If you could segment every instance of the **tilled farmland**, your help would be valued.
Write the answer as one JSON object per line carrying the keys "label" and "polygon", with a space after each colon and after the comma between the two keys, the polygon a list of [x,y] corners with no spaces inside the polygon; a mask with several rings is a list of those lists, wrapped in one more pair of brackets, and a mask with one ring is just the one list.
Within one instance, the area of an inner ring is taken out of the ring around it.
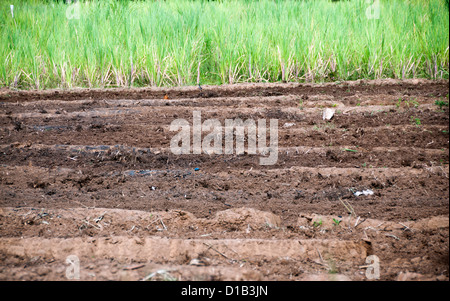
{"label": "tilled farmland", "polygon": [[[255,84],[170,88],[94,89],[19,91],[3,89],[0,93],[0,280],[68,280],[68,258],[78,258],[80,280],[372,280],[449,280],[449,134],[448,81],[406,80],[359,81],[323,84]],[[170,130],[171,123],[180,118],[192,123],[194,112],[200,112],[202,120],[214,119],[224,125],[226,119],[278,121],[278,156],[275,165],[260,165],[260,159],[266,154],[173,154],[171,140],[177,132]],[[328,108],[335,112],[330,120],[323,120],[323,111]]]}

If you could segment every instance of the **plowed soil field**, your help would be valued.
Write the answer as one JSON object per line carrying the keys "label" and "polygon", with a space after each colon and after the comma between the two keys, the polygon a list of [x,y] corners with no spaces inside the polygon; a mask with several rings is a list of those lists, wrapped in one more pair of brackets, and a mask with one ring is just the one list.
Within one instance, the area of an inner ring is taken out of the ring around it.
{"label": "plowed soil field", "polygon": [[[84,89],[36,91],[0,90],[0,280],[68,280],[73,256],[79,259],[79,280],[449,280],[449,106],[437,106],[436,101],[448,102],[449,81],[404,80],[380,80],[316,84],[249,84],[176,88]],[[225,119],[278,120],[278,159],[275,165],[259,165],[260,154],[173,154],[169,145],[176,132],[170,131],[172,121],[182,118],[192,123],[194,110],[201,112],[202,121],[215,118],[224,125]],[[322,120],[324,108],[336,110],[332,120]],[[366,261],[369,256],[380,261]]]}

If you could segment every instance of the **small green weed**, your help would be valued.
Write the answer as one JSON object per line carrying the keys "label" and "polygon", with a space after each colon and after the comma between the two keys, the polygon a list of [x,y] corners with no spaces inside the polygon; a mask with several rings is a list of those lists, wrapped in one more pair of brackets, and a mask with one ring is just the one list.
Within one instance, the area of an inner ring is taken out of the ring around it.
{"label": "small green weed", "polygon": [[421,125],[421,121],[420,118],[415,117],[411,116],[410,118],[411,122],[417,126],[420,126]]}
{"label": "small green weed", "polygon": [[444,106],[447,107],[449,106],[449,102],[447,101],[440,100],[436,100],[435,103],[435,105],[439,106],[440,110],[441,108],[441,111]]}
{"label": "small green weed", "polygon": [[317,228],[321,226],[323,222],[322,221],[322,220],[317,221],[319,222],[315,221],[313,223],[313,227]]}
{"label": "small green weed", "polygon": [[334,218],[333,217],[333,222],[335,226],[339,226],[339,225],[341,221],[342,220],[338,220]]}

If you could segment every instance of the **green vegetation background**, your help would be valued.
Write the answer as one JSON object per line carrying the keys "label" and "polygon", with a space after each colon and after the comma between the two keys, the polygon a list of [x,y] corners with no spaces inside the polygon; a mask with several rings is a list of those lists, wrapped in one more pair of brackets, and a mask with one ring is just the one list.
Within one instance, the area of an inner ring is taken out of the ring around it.
{"label": "green vegetation background", "polygon": [[81,1],[69,5],[61,1],[46,1],[0,0],[0,87],[31,89],[83,87],[151,86],[169,86],[203,84],[221,84],[243,82],[274,82],[281,81],[314,82],[363,79],[394,78],[414,78],[449,79],[449,21],[448,0],[380,0],[371,4],[363,0],[335,1],[322,0],[310,1],[275,1],[271,0],[251,1],[238,0],[224,1],[190,1],[184,0],[150,1]]}

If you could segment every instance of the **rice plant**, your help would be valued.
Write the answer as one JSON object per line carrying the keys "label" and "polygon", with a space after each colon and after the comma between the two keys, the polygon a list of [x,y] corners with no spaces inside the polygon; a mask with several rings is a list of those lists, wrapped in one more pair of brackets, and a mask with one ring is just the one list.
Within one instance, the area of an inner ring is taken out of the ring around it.
{"label": "rice plant", "polygon": [[[247,1],[243,0],[215,1],[188,0],[144,1],[91,0],[68,4],[63,1],[30,0],[0,1],[0,86],[21,89],[34,89],[88,87],[172,86],[204,84],[222,84],[246,82],[318,82],[362,79],[407,78],[449,79],[449,16],[447,3],[442,0],[379,1],[379,17],[370,19],[367,14],[370,5],[364,0],[336,1],[321,0],[313,1]],[[14,18],[10,7],[14,4]]]}

